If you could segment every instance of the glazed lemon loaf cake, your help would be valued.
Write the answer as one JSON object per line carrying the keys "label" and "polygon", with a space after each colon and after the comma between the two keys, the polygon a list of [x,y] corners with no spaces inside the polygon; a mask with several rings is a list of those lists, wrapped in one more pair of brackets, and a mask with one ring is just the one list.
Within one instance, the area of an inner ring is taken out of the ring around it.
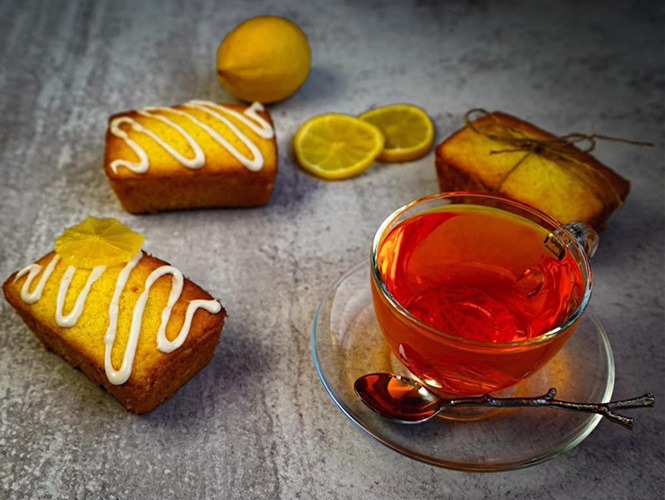
{"label": "glazed lemon loaf cake", "polygon": [[630,190],[630,183],[594,158],[591,154],[576,147],[573,141],[585,137],[560,138],[516,117],[500,112],[481,112],[463,128],[454,133],[437,146],[435,153],[435,163],[440,191],[469,191],[497,193],[527,203],[541,210],[565,224],[574,221],[585,222],[599,229],[604,227],[610,214],[623,203]]}
{"label": "glazed lemon loaf cake", "polygon": [[264,205],[270,200],[277,172],[277,148],[274,130],[269,112],[258,102],[250,106],[214,103],[209,101],[194,100],[171,107],[148,107],[115,115],[110,118],[106,135],[104,169],[111,186],[125,209],[131,213],[149,213],[168,210],[220,207],[248,207]]}
{"label": "glazed lemon loaf cake", "polygon": [[[56,243],[56,249],[29,266],[11,275],[3,285],[4,296],[45,346],[82,371],[92,382],[103,387],[129,410],[138,414],[149,412],[169,398],[211,360],[220,338],[226,313],[219,301],[182,275],[179,270],[140,250],[143,238],[134,233],[134,242],[128,245],[117,235],[131,230],[111,219],[89,220],[66,231]],[[75,235],[67,241],[72,231],[84,233],[83,237]],[[117,255],[110,259],[108,253]]]}

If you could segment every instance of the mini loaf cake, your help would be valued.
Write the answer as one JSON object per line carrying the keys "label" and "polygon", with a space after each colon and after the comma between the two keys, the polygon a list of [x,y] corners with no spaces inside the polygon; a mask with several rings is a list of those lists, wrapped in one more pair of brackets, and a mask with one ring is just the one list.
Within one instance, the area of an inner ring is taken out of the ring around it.
{"label": "mini loaf cake", "polygon": [[6,299],[46,347],[80,370],[94,383],[103,387],[129,410],[139,414],[149,412],[169,398],[211,360],[220,338],[226,313],[219,302],[168,264],[139,250],[128,262],[106,266],[98,265],[86,269],[67,264],[65,256],[52,252],[9,277],[3,286]]}
{"label": "mini loaf cake", "polygon": [[516,117],[500,112],[487,113],[481,110],[471,110],[478,112],[475,119],[469,119],[466,126],[450,136],[436,148],[435,165],[441,191],[468,191],[496,193],[524,202],[541,210],[565,224],[575,221],[585,222],[600,230],[604,227],[610,214],[623,203],[630,190],[630,183],[594,158],[591,154],[576,147],[577,140],[592,141],[594,136],[575,135],[560,138]]}
{"label": "mini loaf cake", "polygon": [[222,105],[207,101],[194,100],[174,107],[150,107],[115,115],[110,118],[106,138],[104,169],[111,186],[125,209],[131,213],[149,213],[168,210],[220,207],[248,207],[264,205],[269,201],[277,173],[277,147],[270,114],[258,102],[249,106],[228,104]]}

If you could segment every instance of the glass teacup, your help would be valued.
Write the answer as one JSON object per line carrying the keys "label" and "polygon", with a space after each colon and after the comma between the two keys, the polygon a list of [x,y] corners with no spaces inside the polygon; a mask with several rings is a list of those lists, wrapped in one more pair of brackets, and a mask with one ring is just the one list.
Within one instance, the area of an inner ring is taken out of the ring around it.
{"label": "glass teacup", "polygon": [[468,193],[446,193],[417,200],[397,210],[382,223],[373,241],[371,257],[371,284],[374,307],[380,328],[395,357],[418,379],[444,397],[469,396],[500,392],[515,385],[539,369],[559,351],[575,330],[590,299],[592,282],[589,260],[597,246],[598,236],[592,228],[582,223],[574,223],[563,226],[547,215],[527,205],[495,195]]}

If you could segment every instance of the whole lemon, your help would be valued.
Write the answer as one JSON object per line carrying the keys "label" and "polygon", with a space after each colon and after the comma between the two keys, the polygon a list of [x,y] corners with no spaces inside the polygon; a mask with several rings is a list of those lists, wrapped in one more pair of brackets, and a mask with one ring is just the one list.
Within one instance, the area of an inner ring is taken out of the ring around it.
{"label": "whole lemon", "polygon": [[258,16],[245,21],[229,32],[220,45],[217,54],[217,69],[220,82],[234,97],[244,101],[256,101],[268,103],[284,100],[296,92],[307,79],[311,66],[311,49],[306,35],[298,25],[285,18],[273,16]]}

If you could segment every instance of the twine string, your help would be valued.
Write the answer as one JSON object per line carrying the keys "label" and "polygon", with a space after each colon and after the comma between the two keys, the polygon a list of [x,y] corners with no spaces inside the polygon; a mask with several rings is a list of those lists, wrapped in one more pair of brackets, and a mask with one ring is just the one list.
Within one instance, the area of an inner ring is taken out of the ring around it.
{"label": "twine string", "polygon": [[[492,113],[480,108],[475,108],[468,111],[464,116],[465,126],[477,133],[491,140],[508,145],[505,149],[493,150],[489,154],[515,153],[520,152],[525,153],[502,178],[492,192],[498,192],[510,176],[532,155],[548,158],[563,168],[568,168],[571,173],[590,189],[599,199],[603,199],[602,193],[597,187],[597,182],[592,182],[591,178],[595,179],[608,188],[618,206],[622,204],[620,193],[605,173],[586,163],[586,155],[590,154],[595,148],[598,140],[612,141],[641,146],[654,146],[651,142],[638,141],[598,134],[571,133],[566,135],[549,138],[538,138],[530,137],[520,130],[501,121]],[[490,123],[480,124],[476,123],[483,118],[491,118]],[[475,119],[472,115],[480,115]]]}

